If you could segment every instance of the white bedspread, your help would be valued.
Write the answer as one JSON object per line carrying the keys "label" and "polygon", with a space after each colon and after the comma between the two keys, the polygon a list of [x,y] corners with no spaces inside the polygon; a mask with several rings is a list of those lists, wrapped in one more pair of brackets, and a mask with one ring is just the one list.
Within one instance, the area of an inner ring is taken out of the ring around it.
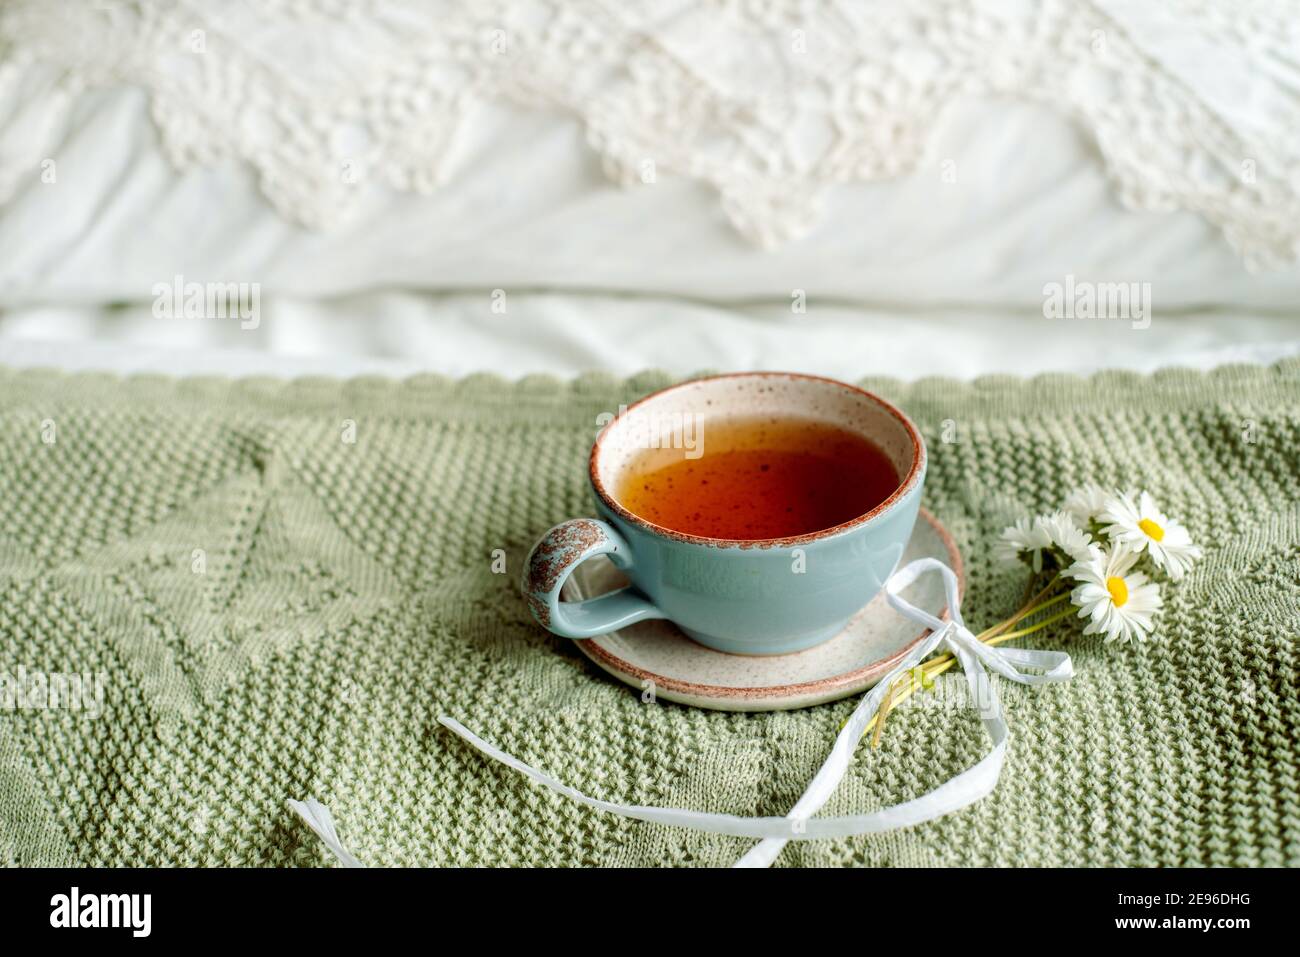
{"label": "white bedspread", "polygon": [[1229,362],[1264,362],[1300,351],[1300,321],[1278,315],[1217,312],[1155,317],[1145,330],[1117,320],[1046,320],[1042,315],[961,309],[902,313],[811,302],[808,314],[795,316],[786,305],[722,306],[673,298],[559,294],[522,294],[509,297],[506,314],[494,314],[487,292],[461,295],[369,294],[331,302],[288,300],[263,302],[263,319],[256,330],[242,330],[236,320],[154,319],[146,309],[35,308],[0,316],[0,360],[9,364],[193,374],[347,375],[373,373],[399,376],[425,370],[456,376],[488,370],[514,379],[535,372],[565,377],[596,369],[623,376],[650,367],[685,375],[699,370],[786,369],[852,379],[873,373],[913,379],[932,374],[968,378],[990,373],[1030,375],[1050,370],[1084,374],[1106,367],[1147,372],[1170,365],[1206,368]]}

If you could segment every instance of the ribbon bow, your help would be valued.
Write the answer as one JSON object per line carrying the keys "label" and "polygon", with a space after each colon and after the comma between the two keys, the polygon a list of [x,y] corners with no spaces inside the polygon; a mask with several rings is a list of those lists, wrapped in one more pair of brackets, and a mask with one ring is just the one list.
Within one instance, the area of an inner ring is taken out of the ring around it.
{"label": "ribbon bow", "polygon": [[[841,730],[830,755],[787,817],[793,822],[805,822],[821,808],[838,786],[869,721],[878,712],[886,692],[897,678],[914,668],[942,644],[956,656],[966,674],[972,705],[981,715],[993,746],[991,751],[975,765],[921,797],[867,815],[827,820],[856,823],[860,830],[845,830],[833,836],[885,831],[923,823],[969,805],[988,795],[996,786],[1004,762],[1009,733],[995,689],[984,666],[1013,681],[1029,685],[1068,680],[1073,676],[1072,660],[1063,652],[995,648],[981,643],[965,625],[961,612],[957,577],[950,568],[932,557],[916,560],[893,574],[884,585],[887,602],[899,613],[932,629],[931,634],[913,650],[865,696]],[[929,570],[942,574],[950,621],[944,621],[902,599],[900,592]],[[734,865],[738,867],[766,867],[774,861],[789,838],[766,838]],[[1023,673],[1021,666],[1041,670],[1041,674]]]}
{"label": "ribbon bow", "polygon": [[[1029,685],[1068,680],[1074,675],[1070,657],[1062,652],[994,648],[980,642],[965,625],[961,615],[957,578],[950,568],[933,558],[922,558],[895,572],[885,584],[886,599],[897,612],[931,629],[931,633],[904,656],[900,662],[865,695],[840,732],[829,755],[797,803],[785,817],[746,817],[674,808],[619,804],[592,798],[527,765],[477,736],[453,718],[443,715],[437,720],[483,753],[555,791],[588,806],[633,819],[684,827],[706,832],[761,839],[735,866],[760,867],[771,865],[787,841],[834,838],[889,831],[926,822],[972,804],[992,792],[1000,776],[1009,736],[997,695],[985,667],[1010,680]],[[918,798],[865,814],[822,818],[813,817],[839,786],[869,721],[878,711],[886,693],[898,677],[916,667],[942,644],[956,656],[967,678],[972,705],[981,715],[993,747],[978,763]],[[943,575],[949,620],[944,621],[904,600],[899,593],[924,573],[933,571]],[[329,847],[346,864],[356,859],[343,860],[331,825]],[[320,821],[305,818],[320,834]],[[1042,673],[1025,673],[1025,667]]]}

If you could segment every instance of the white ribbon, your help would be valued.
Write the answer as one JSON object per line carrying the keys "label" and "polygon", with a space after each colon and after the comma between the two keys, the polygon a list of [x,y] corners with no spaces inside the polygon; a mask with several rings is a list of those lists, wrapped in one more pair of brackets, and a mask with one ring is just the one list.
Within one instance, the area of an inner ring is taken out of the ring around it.
{"label": "white ribbon", "polygon": [[343,847],[336,830],[330,810],[314,798],[309,798],[304,802],[289,799],[288,804],[320,838],[345,868],[361,868],[365,866]]}
{"label": "white ribbon", "polygon": [[[841,731],[826,761],[786,817],[746,817],[675,808],[620,804],[592,798],[527,765],[477,736],[453,718],[443,715],[437,720],[479,751],[555,791],[589,807],[634,819],[720,834],[761,839],[735,866],[759,867],[771,865],[787,841],[836,838],[895,830],[932,820],[981,800],[997,786],[1009,737],[995,690],[984,666],[1013,681],[1029,685],[1067,680],[1073,676],[1072,663],[1067,653],[994,648],[982,643],[966,628],[960,612],[957,576],[936,558],[922,558],[897,571],[885,584],[886,599],[895,610],[932,630],[861,701]],[[871,718],[878,712],[886,693],[896,679],[917,666],[942,644],[956,656],[966,674],[972,705],[981,714],[993,748],[978,763],[918,798],[865,814],[817,818],[813,817],[837,789]],[[949,618],[946,622],[902,599],[900,592],[929,570],[943,575]],[[344,863],[356,861],[339,845],[326,809],[315,805],[324,816],[329,834],[294,806]],[[1024,673],[1021,668],[1038,669],[1042,674]]]}
{"label": "white ribbon", "polygon": [[[998,650],[981,642],[966,628],[961,614],[958,583],[952,570],[934,558],[922,558],[897,571],[885,584],[886,601],[901,614],[932,629],[931,635],[907,656],[865,696],[842,730],[831,753],[787,818],[803,822],[818,811],[835,791],[847,770],[849,761],[871,718],[878,712],[886,691],[901,674],[910,671],[942,643],[957,657],[967,677],[972,706],[980,713],[994,748],[975,765],[924,796],[876,813],[895,816],[891,830],[932,820],[982,799],[995,789],[1003,765],[1009,733],[1001,714],[1000,701],[983,665],[1010,679],[1027,685],[1066,680],[1073,676],[1072,661],[1066,653],[1011,649]],[[946,622],[914,606],[899,594],[926,571],[938,571],[943,577],[950,621]],[[786,838],[767,838],[748,852],[735,867],[766,867],[772,863],[785,845]],[[1043,670],[1044,674],[1024,674],[1016,665]]]}

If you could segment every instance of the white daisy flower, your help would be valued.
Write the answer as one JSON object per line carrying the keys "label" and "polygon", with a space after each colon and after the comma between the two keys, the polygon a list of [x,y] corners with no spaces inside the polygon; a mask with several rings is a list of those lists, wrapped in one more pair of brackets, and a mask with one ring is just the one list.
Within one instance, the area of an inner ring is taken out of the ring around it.
{"label": "white daisy flower", "polygon": [[1135,552],[1120,546],[1108,553],[1098,549],[1088,561],[1075,563],[1065,573],[1081,583],[1071,591],[1071,602],[1080,608],[1079,617],[1090,619],[1083,634],[1104,633],[1106,641],[1145,640],[1152,632],[1154,615],[1162,605],[1159,586],[1149,582],[1145,574],[1131,571],[1140,556]]}
{"label": "white daisy flower", "polygon": [[1103,509],[1110,498],[1114,497],[1117,493],[1093,483],[1089,483],[1073,491],[1066,499],[1064,509],[1078,525],[1086,527]]}
{"label": "white daisy flower", "polygon": [[1071,559],[1076,562],[1088,561],[1098,547],[1087,533],[1077,525],[1072,517],[1064,511],[1058,511],[1049,515],[1041,517],[1036,521],[1047,535],[1054,546],[1059,548]]}
{"label": "white daisy flower", "polygon": [[1021,518],[1013,525],[1008,527],[1002,532],[998,543],[997,554],[1004,562],[1015,563],[1028,553],[1034,573],[1041,572],[1043,564],[1043,551],[1051,547],[1052,541],[1040,518],[1033,519]]}
{"label": "white daisy flower", "polygon": [[1099,522],[1108,523],[1103,531],[1116,542],[1124,545],[1136,552],[1147,551],[1156,565],[1167,573],[1172,581],[1179,581],[1202,554],[1202,550],[1192,542],[1185,527],[1171,520],[1157,508],[1155,501],[1149,493],[1142,491],[1135,499],[1132,492],[1121,493],[1109,498],[1098,516]]}

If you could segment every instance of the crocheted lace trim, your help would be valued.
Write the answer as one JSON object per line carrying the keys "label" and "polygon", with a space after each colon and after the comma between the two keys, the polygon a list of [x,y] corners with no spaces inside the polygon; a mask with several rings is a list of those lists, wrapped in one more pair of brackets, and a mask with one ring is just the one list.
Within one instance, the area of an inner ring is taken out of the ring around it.
{"label": "crocheted lace trim", "polygon": [[893,178],[918,168],[939,116],[968,96],[1025,97],[1072,117],[1092,136],[1120,201],[1132,210],[1196,212],[1215,225],[1252,268],[1300,259],[1300,86],[1300,25],[1282,1],[1173,0],[1156,8],[1107,0],[1052,0],[1031,4],[946,0],[841,4],[791,0],[688,0],[636,5],[597,0],[432,3],[413,0],[264,0],[255,5],[150,0],[70,6],[53,0],[11,0],[0,12],[0,101],[21,93],[20,120],[0,135],[0,202],[40,166],[80,91],[125,83],[147,89],[164,151],[179,169],[237,159],[250,163],[269,202],[290,221],[321,230],[343,225],[373,183],[422,194],[442,186],[449,148],[474,102],[501,101],[528,108],[567,111],[582,121],[611,178],[634,187],[671,173],[712,185],[734,227],[757,244],[773,247],[809,231],[836,184]]}

